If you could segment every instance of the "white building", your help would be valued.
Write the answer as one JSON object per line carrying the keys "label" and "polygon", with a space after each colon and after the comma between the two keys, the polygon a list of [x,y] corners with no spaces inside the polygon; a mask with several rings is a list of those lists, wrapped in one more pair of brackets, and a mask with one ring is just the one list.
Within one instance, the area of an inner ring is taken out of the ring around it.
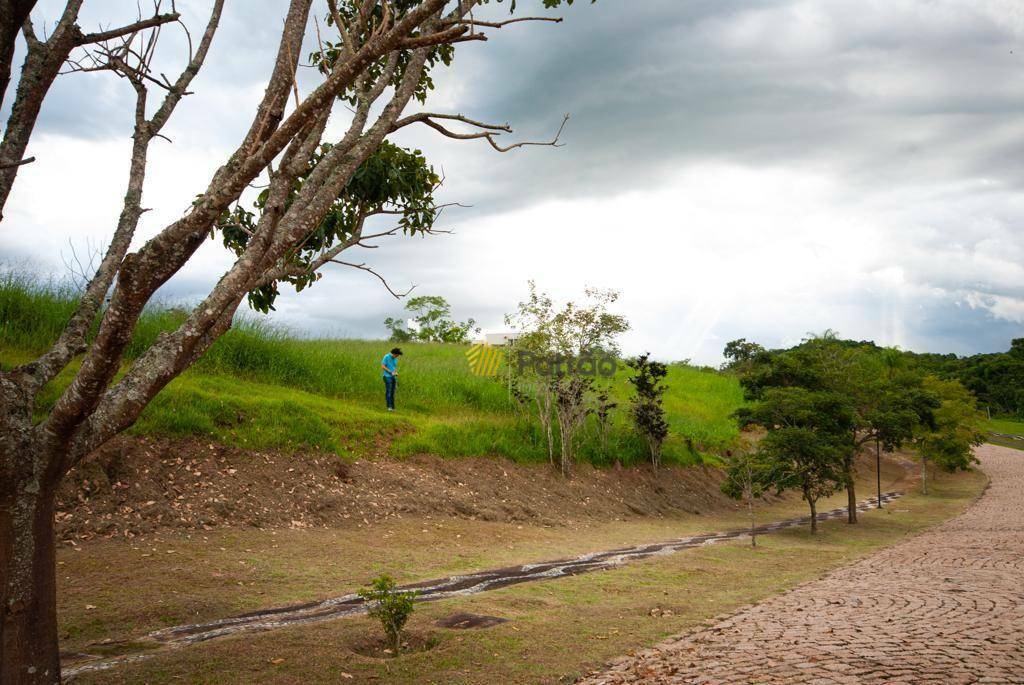
{"label": "white building", "polygon": [[483,338],[475,341],[474,344],[482,344],[488,346],[492,346],[499,347],[504,346],[518,337],[517,333],[511,332],[501,332],[497,333],[488,333],[484,334]]}

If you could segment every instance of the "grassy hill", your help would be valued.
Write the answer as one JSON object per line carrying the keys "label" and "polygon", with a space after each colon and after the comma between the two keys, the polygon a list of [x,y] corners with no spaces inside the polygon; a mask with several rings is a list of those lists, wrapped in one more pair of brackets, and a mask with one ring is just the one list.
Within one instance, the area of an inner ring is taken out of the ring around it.
{"label": "grassy hill", "polygon": [[[520,462],[542,462],[547,459],[545,444],[531,410],[516,406],[501,380],[471,375],[462,345],[407,344],[402,362],[398,413],[384,412],[378,361],[391,344],[381,341],[296,338],[249,318],[235,325],[193,368],[171,383],[146,409],[132,433],[159,436],[201,436],[214,441],[258,449],[319,449],[347,457],[431,453],[446,457],[502,455]],[[697,368],[673,364],[666,383],[669,387],[665,403],[672,434],[665,448],[667,462],[692,463],[703,453],[724,451],[739,434],[729,415],[742,403],[742,392],[733,378]],[[65,287],[43,284],[29,277],[10,274],[0,277],[0,363],[5,368],[28,360],[55,338],[74,307],[74,293]],[[628,370],[620,370],[613,382],[613,392],[620,404],[607,453],[599,450],[593,425],[586,428],[580,457],[596,464],[610,464],[616,457],[626,465],[644,459],[644,447],[630,430],[626,414]],[[173,328],[184,313],[156,307],[145,314],[126,356],[129,365],[161,332]],[[71,368],[53,383],[42,400],[44,410],[70,378]]]}

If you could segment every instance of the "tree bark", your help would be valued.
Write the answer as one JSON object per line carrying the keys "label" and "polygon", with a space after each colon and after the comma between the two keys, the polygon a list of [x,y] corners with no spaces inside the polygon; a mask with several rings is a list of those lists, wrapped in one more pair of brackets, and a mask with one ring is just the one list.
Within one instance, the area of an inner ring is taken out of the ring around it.
{"label": "tree bark", "polygon": [[36,480],[18,483],[22,491],[4,493],[0,509],[0,594],[2,617],[0,624],[0,681],[6,685],[60,684],[59,644],[56,617],[55,551],[53,522],[54,504],[54,489],[40,486]]}
{"label": "tree bark", "polygon": [[816,500],[812,499],[808,496],[807,500],[810,508],[811,516],[810,515],[811,533],[816,535],[818,531],[818,524],[816,504]]}
{"label": "tree bark", "polygon": [[37,0],[12,0],[14,1],[0,3],[0,104],[4,102],[5,95],[10,83],[12,65],[17,37]]}
{"label": "tree bark", "polygon": [[852,474],[851,479],[847,486],[848,502],[848,523],[854,524],[858,522],[857,513],[857,499],[855,489],[855,485],[852,480]]}
{"label": "tree bark", "polygon": [[927,481],[927,460],[922,456],[922,473],[921,471],[922,479],[922,494],[926,495],[928,494]]}

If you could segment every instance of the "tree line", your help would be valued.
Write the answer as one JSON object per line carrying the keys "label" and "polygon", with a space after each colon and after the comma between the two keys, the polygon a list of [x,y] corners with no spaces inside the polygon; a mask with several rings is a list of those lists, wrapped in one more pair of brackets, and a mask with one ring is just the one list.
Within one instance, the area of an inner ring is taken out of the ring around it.
{"label": "tree line", "polygon": [[729,460],[729,477],[724,488],[731,495],[750,499],[770,491],[797,490],[810,508],[812,532],[817,532],[817,505],[819,500],[845,488],[848,496],[848,522],[857,522],[856,456],[871,446],[879,464],[881,452],[913,447],[920,460],[923,485],[926,494],[929,464],[948,471],[969,468],[975,460],[972,449],[986,438],[976,398],[958,381],[940,378],[911,363],[901,351],[840,339],[833,331],[825,331],[790,349],[770,350],[741,338],[725,345],[725,371],[737,375],[748,403],[735,414],[742,427],[761,432],[752,449]]}
{"label": "tree line", "polygon": [[995,415],[1004,415],[1024,420],[1024,338],[1015,338],[1006,352],[959,357],[952,354],[945,355],[935,354],[905,353],[911,362],[939,377],[958,380],[977,397],[980,405]]}

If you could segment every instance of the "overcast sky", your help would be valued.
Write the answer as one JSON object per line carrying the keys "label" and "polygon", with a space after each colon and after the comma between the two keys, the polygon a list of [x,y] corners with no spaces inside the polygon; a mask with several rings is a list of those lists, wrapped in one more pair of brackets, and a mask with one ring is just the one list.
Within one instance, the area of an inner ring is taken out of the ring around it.
{"label": "overcast sky", "polygon": [[[473,205],[444,215],[453,236],[398,238],[360,256],[399,288],[416,283],[416,293],[446,296],[460,318],[472,316],[493,332],[526,293],[529,278],[557,298],[575,298],[586,285],[619,289],[632,329],[621,341],[626,352],[652,351],[659,358],[718,363],[725,342],[742,336],[772,347],[796,343],[809,332],[836,328],[843,336],[921,351],[968,353],[1004,350],[1024,332],[1024,10],[1019,0],[601,0],[561,10],[562,24],[522,24],[492,33],[490,42],[459,46],[453,68],[435,75],[437,86],[427,108],[513,124],[516,140],[550,138],[565,113],[573,114],[560,148],[525,148],[501,156],[481,141],[451,141],[424,130],[406,130],[396,142],[422,148],[447,177],[442,199]],[[132,97],[130,85],[107,74],[62,76],[46,102],[29,151],[39,161],[22,168],[0,229],[0,256],[60,277],[71,245],[84,254],[112,235],[127,173]],[[241,138],[263,90],[286,0],[230,0],[204,70],[165,131],[174,143],[154,142],[138,243],[181,214]],[[307,335],[382,337],[382,320],[402,308],[366,273],[338,270],[308,291],[283,297],[272,320]],[[168,301],[196,301],[231,263],[223,247],[213,241],[160,294]],[[135,3],[91,0],[82,15],[85,29],[130,19]],[[197,38],[210,0],[177,0]],[[167,30],[162,67],[180,69],[183,41]],[[38,27],[54,20],[61,2],[42,0],[34,15]],[[312,88],[316,74],[304,69],[302,87]],[[503,16],[506,7],[493,5],[481,14]],[[343,111],[331,131],[344,127]]]}

